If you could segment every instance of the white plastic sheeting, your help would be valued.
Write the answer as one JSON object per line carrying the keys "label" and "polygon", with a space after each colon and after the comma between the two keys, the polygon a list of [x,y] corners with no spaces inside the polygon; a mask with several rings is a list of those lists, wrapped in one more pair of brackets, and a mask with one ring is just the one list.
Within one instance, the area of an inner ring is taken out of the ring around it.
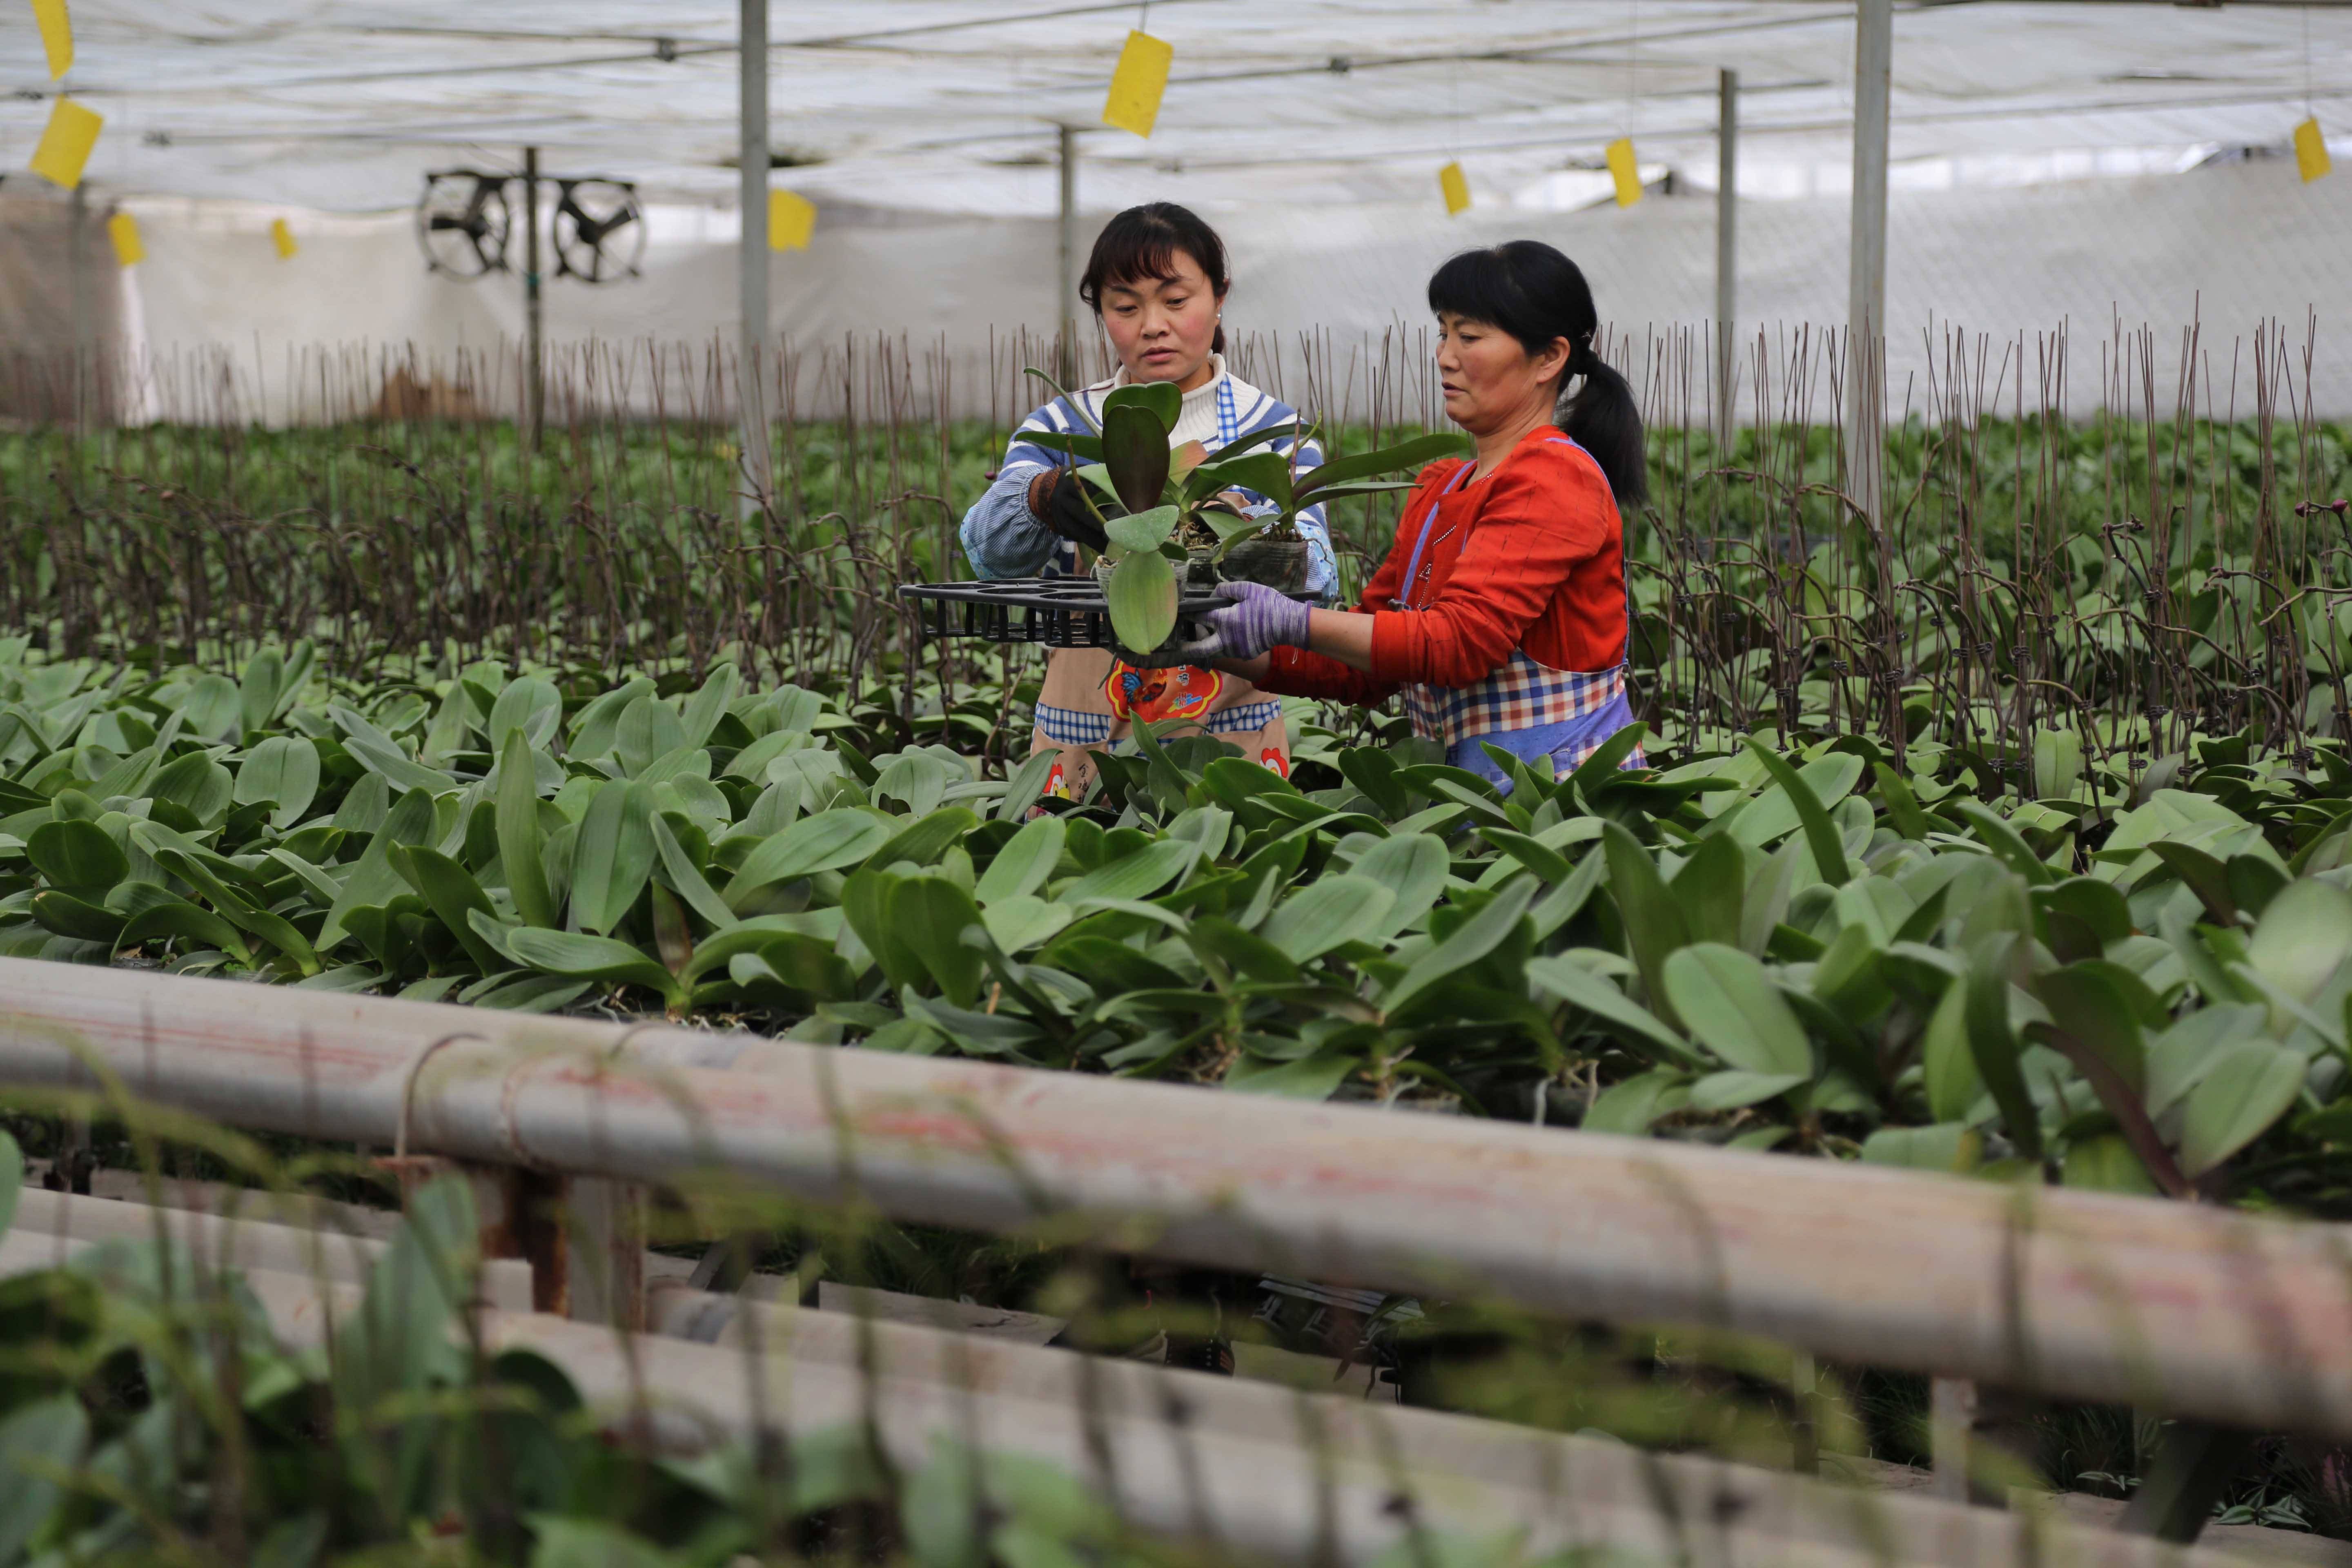
{"label": "white plastic sheeting", "polygon": [[[782,0],[773,6],[771,96],[776,147],[806,163],[777,177],[813,195],[942,212],[1042,215],[1054,209],[1053,123],[1087,125],[1084,205],[1108,210],[1150,195],[1211,205],[1433,199],[1436,166],[1458,155],[1482,204],[1555,201],[1560,170],[1596,167],[1605,142],[1630,132],[1648,160],[1707,163],[1717,68],[1737,67],[1747,92],[1745,149],[1765,188],[1810,188],[1845,162],[1853,48],[1851,5],[1770,0],[1158,0],[1147,26],[1175,47],[1174,78],[1150,142],[1097,125],[1111,63],[1142,6],[1083,0]],[[520,145],[540,144],[556,171],[634,176],[659,195],[732,201],[736,7],[706,0],[503,0],[494,6],[442,0],[72,0],[79,52],[67,89],[109,118],[90,173],[108,193],[193,195],[354,213],[410,203],[426,166],[462,163],[512,169]],[[1897,12],[1893,152],[1900,162],[2135,149],[2158,160],[2196,145],[2280,145],[2309,100],[2339,129],[2352,105],[2352,10],[2237,5],[2208,9],[2087,2],[1916,5]],[[52,90],[27,11],[0,7],[0,145],[28,150]]]}
{"label": "white plastic sheeting", "polygon": [[[2213,413],[2230,414],[2234,355],[2238,414],[2253,411],[2252,334],[2270,318],[2299,346],[2315,314],[2320,337],[2310,395],[2323,416],[2351,416],[2352,178],[2301,184],[2290,162],[2265,160],[2210,165],[2185,174],[1947,193],[1896,192],[1892,199],[1888,397],[1892,412],[1927,408],[1950,331],[1993,338],[1989,388],[2008,342],[2025,333],[2025,408],[2040,405],[2040,336],[2065,327],[2071,343],[2061,404],[2078,416],[2105,402],[2101,356],[2116,328],[2154,330],[2161,412],[2169,413],[2183,328],[2200,321]],[[148,260],[126,275],[152,381],[128,413],[208,417],[217,400],[272,423],[333,414],[352,367],[410,348],[448,371],[458,351],[510,354],[520,328],[520,289],[511,276],[465,286],[426,277],[401,216],[312,219],[294,288],[268,248],[264,209],[141,202]],[[1651,342],[1706,321],[1712,300],[1713,201],[1656,196],[1624,213],[1611,207],[1566,214],[1476,210],[1451,223],[1422,204],[1235,211],[1218,219],[1233,250],[1235,283],[1226,319],[1236,332],[1283,342],[1295,376],[1299,332],[1323,331],[1340,357],[1399,324],[1418,332],[1424,280],[1438,261],[1460,247],[1528,234],[1555,242],[1586,267],[1622,363],[1638,369]],[[1055,320],[1053,221],[912,216],[835,207],[809,251],[772,258],[773,330],[808,352],[903,333],[916,361],[942,343],[958,366],[948,394],[959,412],[1004,416],[1003,353],[993,388],[985,370],[988,340]],[[560,368],[587,342],[644,357],[649,345],[683,346],[690,358],[733,336],[733,251],[724,230],[667,221],[639,280],[596,289],[559,283],[548,291],[548,329]],[[1742,217],[1744,335],[1769,338],[1775,360],[1799,331],[1843,324],[1844,203],[1817,197],[1752,205]],[[641,370],[629,395],[642,404],[652,383]],[[1250,374],[1270,381],[1281,373],[1261,361]]]}

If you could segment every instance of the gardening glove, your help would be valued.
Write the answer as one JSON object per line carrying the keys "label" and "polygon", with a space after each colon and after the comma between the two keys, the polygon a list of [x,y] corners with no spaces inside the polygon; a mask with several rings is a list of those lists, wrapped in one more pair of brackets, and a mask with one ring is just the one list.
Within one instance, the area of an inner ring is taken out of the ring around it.
{"label": "gardening glove", "polygon": [[1305,646],[1308,636],[1309,606],[1271,587],[1250,582],[1224,582],[1216,586],[1216,595],[1229,604],[1206,616],[1210,635],[1184,645],[1181,651],[1186,661],[1197,664],[1214,659],[1244,661],[1257,658],[1277,646]]}
{"label": "gardening glove", "polygon": [[1108,537],[1089,509],[1084,494],[1084,482],[1071,468],[1054,468],[1038,474],[1030,483],[1027,498],[1028,511],[1054,534],[1099,552],[1107,547]]}

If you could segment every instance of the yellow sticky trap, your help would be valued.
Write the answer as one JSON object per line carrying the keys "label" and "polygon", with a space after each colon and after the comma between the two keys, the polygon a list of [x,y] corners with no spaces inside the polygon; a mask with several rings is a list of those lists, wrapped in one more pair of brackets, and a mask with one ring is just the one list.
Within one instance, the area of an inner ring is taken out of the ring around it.
{"label": "yellow sticky trap", "polygon": [[72,35],[66,0],[30,0],[44,47],[50,78],[53,81],[61,79],[72,66],[74,55]]}
{"label": "yellow sticky trap", "polygon": [[2295,127],[2293,139],[2297,166],[2303,181],[2306,183],[2321,178],[2331,172],[2332,164],[2319,123],[2315,118],[2308,118]]}
{"label": "yellow sticky trap", "polygon": [[773,250],[803,250],[809,247],[816,217],[816,207],[805,198],[792,191],[778,189],[770,192],[768,220],[769,246]]}
{"label": "yellow sticky trap", "polygon": [[1146,139],[1151,135],[1169,77],[1172,58],[1172,45],[1139,31],[1130,30],[1111,79],[1102,116],[1104,124],[1130,132]]}
{"label": "yellow sticky trap", "polygon": [[76,189],[103,122],[103,117],[61,96],[57,101],[29,165],[30,171],[66,189]]}
{"label": "yellow sticky trap", "polygon": [[1439,170],[1439,183],[1449,216],[1456,216],[1472,206],[1472,199],[1465,173],[1458,162],[1451,162]]}
{"label": "yellow sticky trap", "polygon": [[281,260],[289,259],[296,255],[299,247],[287,220],[281,217],[273,220],[270,228],[270,237],[278,256]]}
{"label": "yellow sticky trap", "polygon": [[1641,200],[1643,192],[1633,142],[1629,138],[1621,138],[1608,145],[1605,153],[1607,166],[1614,183],[1616,203],[1622,207],[1629,207]]}
{"label": "yellow sticky trap", "polygon": [[144,259],[143,247],[135,218],[127,212],[117,212],[108,219],[107,231],[121,267],[130,267]]}

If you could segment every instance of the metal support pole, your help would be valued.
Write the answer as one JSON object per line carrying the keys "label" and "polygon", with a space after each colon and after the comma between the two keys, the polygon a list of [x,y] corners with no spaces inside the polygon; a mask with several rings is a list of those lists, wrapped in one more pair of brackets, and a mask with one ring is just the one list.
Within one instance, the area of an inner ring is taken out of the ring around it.
{"label": "metal support pole", "polygon": [[544,420],[544,359],[543,351],[542,264],[538,205],[539,171],[539,148],[528,147],[524,151],[523,197],[524,250],[525,356],[524,385],[526,449],[535,453],[540,447]]}
{"label": "metal support pole", "polygon": [[1078,378],[1080,359],[1076,331],[1078,319],[1077,301],[1080,259],[1076,199],[1078,147],[1076,128],[1066,123],[1058,127],[1058,264],[1055,320],[1063,348],[1062,375],[1066,385]]}
{"label": "metal support pole", "polygon": [[739,257],[740,325],[738,382],[747,513],[765,508],[772,490],[769,424],[764,383],[769,328],[768,187],[771,161],[768,107],[768,0],[740,0],[739,173],[741,221]]}
{"label": "metal support pole", "polygon": [[1845,442],[1848,493],[1874,524],[1883,521],[1882,481],[1884,400],[1882,365],[1885,330],[1885,280],[1893,0],[1859,0],[1857,9]]}
{"label": "metal support pole", "polygon": [[1737,323],[1737,159],[1738,77],[1736,70],[1726,68],[1719,71],[1718,186],[1716,271],[1716,405],[1719,439],[1728,447],[1736,425],[1732,402],[1735,387],[1734,359],[1738,341]]}

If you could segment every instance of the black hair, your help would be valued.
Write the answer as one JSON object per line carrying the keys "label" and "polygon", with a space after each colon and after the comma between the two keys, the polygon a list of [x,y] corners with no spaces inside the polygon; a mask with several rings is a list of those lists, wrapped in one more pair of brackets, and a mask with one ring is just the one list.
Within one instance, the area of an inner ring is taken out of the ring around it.
{"label": "black hair", "polygon": [[[1155,202],[1126,209],[1115,216],[1098,235],[1078,288],[1081,300],[1099,316],[1102,292],[1107,287],[1131,284],[1145,279],[1170,280],[1175,276],[1173,258],[1179,252],[1190,257],[1206,277],[1220,300],[1230,288],[1225,246],[1214,229],[1190,209],[1173,203]],[[1226,344],[1221,323],[1213,340],[1212,352],[1223,353]]]}
{"label": "black hair", "polygon": [[1442,265],[1427,285],[1429,309],[1492,326],[1515,338],[1533,355],[1564,338],[1571,351],[1560,382],[1581,376],[1582,384],[1554,415],[1559,426],[1596,458],[1620,506],[1638,505],[1646,496],[1646,456],[1643,426],[1635,398],[1626,379],[1599,356],[1592,342],[1599,321],[1591,291],[1580,268],[1559,250],[1540,241],[1523,239],[1457,254]]}

